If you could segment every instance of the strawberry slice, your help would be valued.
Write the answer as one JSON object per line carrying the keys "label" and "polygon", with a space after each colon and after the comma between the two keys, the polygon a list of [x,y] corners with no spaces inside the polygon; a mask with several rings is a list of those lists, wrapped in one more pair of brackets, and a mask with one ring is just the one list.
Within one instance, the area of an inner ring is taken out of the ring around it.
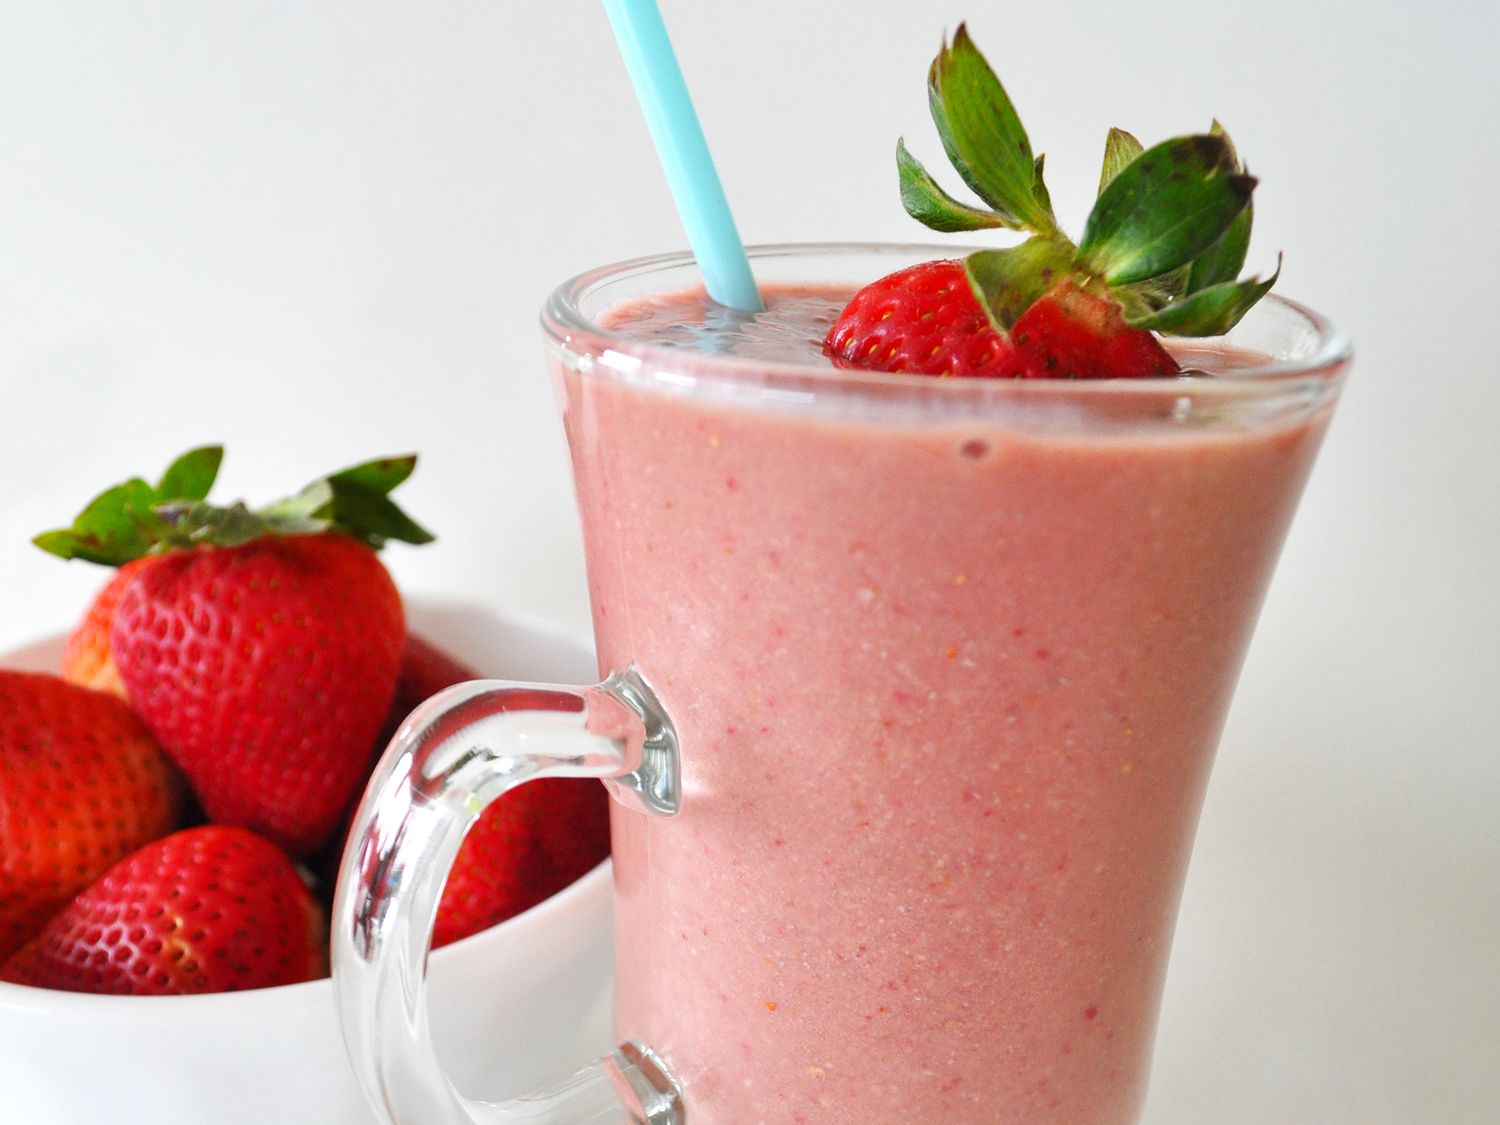
{"label": "strawberry slice", "polygon": [[1216,121],[1208,133],[1173,138],[1148,149],[1120,128],[1109,132],[1098,197],[1076,244],[1059,227],[1043,177],[1044,157],[1034,154],[1014,107],[998,79],[961,24],[951,44],[945,43],[928,72],[932,118],[955,169],[984,206],[965,203],[947,194],[899,141],[897,163],[902,202],[910,215],[937,231],[1016,230],[1031,234],[1018,245],[973,252],[961,261],[935,261],[901,270],[856,292],[825,340],[825,351],[838,367],[933,375],[1079,379],[1172,376],[1180,369],[1153,333],[1203,336],[1224,334],[1271,288],[1277,278],[1237,280],[1251,236],[1253,178],[1246,173],[1228,137]]}

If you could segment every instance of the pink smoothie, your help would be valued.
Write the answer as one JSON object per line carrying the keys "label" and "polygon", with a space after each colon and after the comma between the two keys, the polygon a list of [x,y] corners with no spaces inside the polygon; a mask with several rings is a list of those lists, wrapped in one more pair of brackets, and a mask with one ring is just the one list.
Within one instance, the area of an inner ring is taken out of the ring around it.
{"label": "pink smoothie", "polygon": [[[1329,401],[1269,417],[1212,410],[1180,420],[1170,387],[1142,422],[1105,406],[961,417],[896,410],[809,412],[798,406],[738,401],[602,374],[562,375],[602,667],[637,664],[659,693],[682,738],[684,803],[674,820],[615,810],[618,1033],[654,1046],[684,1081],[691,1125],[860,1122],[1126,1122],[1138,1115],[1179,892],[1212,754],[1265,585],[1327,418]],[[751,354],[816,361],[815,345],[844,295],[774,292],[764,340],[735,345]],[[610,326],[631,339],[677,341],[690,371],[715,338],[695,297],[617,309]],[[1239,356],[1205,354],[1193,367],[1234,366]]]}

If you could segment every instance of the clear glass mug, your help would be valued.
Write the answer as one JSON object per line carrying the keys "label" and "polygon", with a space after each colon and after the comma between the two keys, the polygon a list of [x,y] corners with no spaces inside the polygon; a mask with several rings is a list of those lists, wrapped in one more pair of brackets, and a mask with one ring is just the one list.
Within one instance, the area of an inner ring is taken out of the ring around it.
{"label": "clear glass mug", "polygon": [[[542,315],[578,486],[602,683],[582,688],[480,682],[451,689],[420,707],[396,736],[360,808],[343,865],[334,921],[334,979],[347,1044],[369,1099],[390,1122],[631,1122],[1128,1121],[1139,1115],[1172,929],[1210,760],[1266,584],[1347,368],[1347,342],[1315,313],[1271,297],[1214,347],[1234,349],[1238,366],[1216,377],[1085,382],[934,379],[850,372],[629,341],[599,322],[611,308],[697,286],[692,260],[674,255],[599,269],[559,288]],[[617,1052],[554,1088],[504,1105],[465,1100],[440,1073],[425,1022],[424,963],[442,883],[467,827],[500,792],[536,776],[599,776],[613,793]],[[860,283],[953,248],[837,245],[752,250],[761,287]]]}

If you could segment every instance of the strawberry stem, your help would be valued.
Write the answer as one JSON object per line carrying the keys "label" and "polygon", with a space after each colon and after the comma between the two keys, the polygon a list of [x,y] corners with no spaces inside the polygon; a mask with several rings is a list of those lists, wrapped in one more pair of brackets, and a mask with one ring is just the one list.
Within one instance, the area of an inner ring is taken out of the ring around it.
{"label": "strawberry stem", "polygon": [[1059,229],[1043,177],[1044,157],[1033,155],[1028,136],[1004,87],[961,23],[950,44],[945,42],[928,71],[928,93],[933,122],[955,171],[988,209],[961,202],[946,193],[901,141],[896,152],[901,199],[907,212],[932,229],[948,232],[1000,228],[1032,232],[1034,237],[1014,247],[976,252],[964,264],[971,286],[998,329],[1005,332],[1056,282],[1066,279],[1116,305],[1130,325],[1178,335],[1219,335],[1229,330],[1274,283],[1278,275],[1235,281],[1245,261],[1253,217],[1251,197],[1257,182],[1245,170],[1227,133],[1216,119],[1207,133],[1175,137],[1147,149],[1132,135],[1115,127],[1108,135],[1097,198],[1076,248]]}
{"label": "strawberry stem", "polygon": [[174,460],[155,487],[136,477],[102,492],[79,513],[70,527],[43,532],[32,540],[38,547],[67,559],[78,559],[115,567],[146,555],[198,546],[234,547],[265,537],[335,532],[350,535],[376,550],[392,539],[421,545],[434,537],[409,517],[388,495],[414,471],[416,456],[387,457],[359,464],[313,481],[295,495],[254,512],[241,501],[223,507],[206,501],[222,460],[222,446],[208,446],[193,450]]}

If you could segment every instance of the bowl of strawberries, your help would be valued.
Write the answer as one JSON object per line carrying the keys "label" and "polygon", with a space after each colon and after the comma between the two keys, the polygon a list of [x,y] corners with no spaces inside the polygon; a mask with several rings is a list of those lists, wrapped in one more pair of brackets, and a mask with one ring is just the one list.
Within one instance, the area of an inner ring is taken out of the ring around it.
{"label": "bowl of strawberries", "polygon": [[[207,503],[222,451],[210,446],[179,457],[155,485],[134,479],[97,496],[70,527],[37,537],[45,550],[115,568],[71,630],[0,658],[0,1082],[7,1118],[38,1125],[119,1122],[371,1123],[343,1052],[327,965],[328,905],[349,816],[393,728],[417,703],[446,686],[481,676],[581,682],[593,676],[588,646],[553,629],[474,606],[404,599],[376,552],[389,540],[430,540],[388,495],[412,470],[413,458],[386,458],[334,474],[263,510]],[[493,803],[469,835],[441,900],[431,965],[434,1033],[448,1070],[477,1097],[506,1097],[558,1076],[560,1065],[608,1049],[609,899],[607,796],[598,782],[557,778],[527,786]]]}

